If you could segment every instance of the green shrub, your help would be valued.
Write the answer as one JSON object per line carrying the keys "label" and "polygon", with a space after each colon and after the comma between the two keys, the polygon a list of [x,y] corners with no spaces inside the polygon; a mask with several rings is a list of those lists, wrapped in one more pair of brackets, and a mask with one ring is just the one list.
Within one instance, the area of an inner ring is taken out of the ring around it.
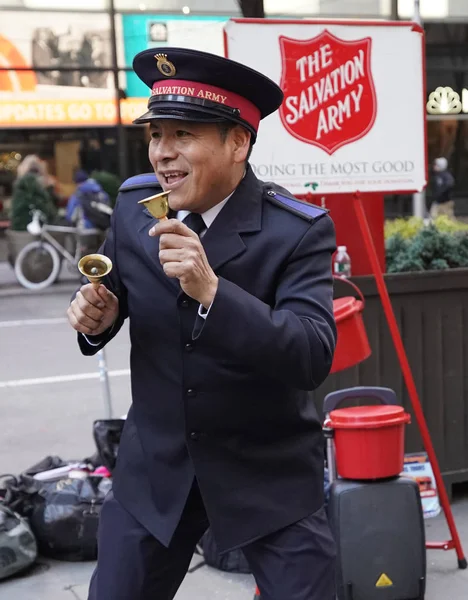
{"label": "green shrub", "polygon": [[409,233],[414,224],[407,228],[403,226],[399,227],[399,231],[386,239],[386,252],[387,272],[391,273],[430,270],[439,270],[453,268],[468,267],[468,227],[456,223],[452,226],[447,224],[444,219],[438,222],[427,226],[423,224],[416,233]]}
{"label": "green shrub", "polygon": [[408,239],[414,237],[424,225],[423,220],[415,217],[409,218],[402,218],[385,221],[384,231],[385,239],[389,239],[397,235],[403,239]]}
{"label": "green shrub", "polygon": [[10,209],[11,230],[18,231],[27,231],[27,225],[32,221],[31,209],[39,209],[45,216],[48,223],[53,223],[57,214],[57,209],[50,193],[45,189],[36,175],[32,173],[26,173],[24,176],[16,180],[13,186],[13,192]]}
{"label": "green shrub", "polygon": [[[385,221],[384,234],[386,240],[398,234],[404,239],[410,239],[416,236],[425,226],[424,220],[416,217],[402,218]],[[438,231],[451,234],[459,232],[468,232],[468,224],[450,218],[446,216],[439,216],[431,223]]]}

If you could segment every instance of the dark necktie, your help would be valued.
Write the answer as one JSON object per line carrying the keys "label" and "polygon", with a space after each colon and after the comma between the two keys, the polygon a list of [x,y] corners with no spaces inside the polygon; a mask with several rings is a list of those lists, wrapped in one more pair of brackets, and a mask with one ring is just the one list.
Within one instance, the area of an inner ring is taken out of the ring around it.
{"label": "dark necktie", "polygon": [[191,213],[184,218],[183,223],[192,230],[198,235],[204,230],[206,229],[205,223],[201,215],[197,213]]}

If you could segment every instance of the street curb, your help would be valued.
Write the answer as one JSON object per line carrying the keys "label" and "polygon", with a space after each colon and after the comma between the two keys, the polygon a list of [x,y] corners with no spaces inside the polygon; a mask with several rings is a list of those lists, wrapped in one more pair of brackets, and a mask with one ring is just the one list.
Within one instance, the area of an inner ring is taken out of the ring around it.
{"label": "street curb", "polygon": [[76,291],[79,286],[79,282],[76,284],[56,284],[42,290],[34,291],[36,290],[29,290],[20,286],[15,286],[7,287],[3,289],[0,286],[0,297],[35,296],[44,296],[61,294],[65,294],[71,296]]}
{"label": "street curb", "polygon": [[67,272],[60,274],[57,282],[42,290],[29,290],[20,285],[15,276],[12,268],[7,261],[0,261],[0,297],[31,296],[38,296],[60,294],[68,294],[71,296],[80,286],[80,281],[78,274],[74,280]]}

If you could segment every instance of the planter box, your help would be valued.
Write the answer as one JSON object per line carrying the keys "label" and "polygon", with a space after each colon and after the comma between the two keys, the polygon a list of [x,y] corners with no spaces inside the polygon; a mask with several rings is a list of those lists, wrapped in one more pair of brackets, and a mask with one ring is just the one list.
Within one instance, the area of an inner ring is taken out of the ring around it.
{"label": "planter box", "polygon": [[[443,475],[450,492],[452,483],[468,481],[468,269],[452,269],[448,270],[385,275],[385,279],[430,433]],[[412,424],[406,429],[406,452],[413,452],[423,450],[422,440],[414,417],[404,381],[373,277],[357,277],[352,280],[360,287],[366,299],[364,318],[372,352],[370,358],[354,368],[329,376],[325,383],[312,394],[321,415],[324,396],[333,390],[362,385],[375,385],[393,388],[412,417]],[[349,295],[349,286],[338,283],[336,287],[336,297]]]}
{"label": "planter box", "polygon": [[10,229],[6,229],[5,233],[7,244],[7,259],[11,266],[13,267],[17,257],[22,248],[36,239],[33,235],[26,231],[15,231]]}
{"label": "planter box", "polygon": [[[5,234],[7,250],[7,260],[13,268],[19,253],[25,246],[33,241],[40,239],[40,236],[35,236],[26,231],[16,231],[8,228],[4,232]],[[68,235],[61,232],[50,232],[51,236],[67,249],[70,253],[74,254],[76,245],[76,240],[72,235]]]}

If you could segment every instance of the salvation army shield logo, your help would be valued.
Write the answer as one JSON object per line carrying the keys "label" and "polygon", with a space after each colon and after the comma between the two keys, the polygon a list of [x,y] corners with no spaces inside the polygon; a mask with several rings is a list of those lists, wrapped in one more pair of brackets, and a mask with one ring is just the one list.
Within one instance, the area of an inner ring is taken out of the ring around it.
{"label": "salvation army shield logo", "polygon": [[281,86],[284,92],[284,100],[280,108],[280,117],[283,125],[290,134],[301,141],[317,146],[331,155],[339,148],[363,137],[370,131],[375,121],[377,110],[376,94],[371,71],[371,55],[372,41],[370,37],[353,41],[341,40],[325,30],[320,35],[308,40],[298,40],[279,36],[282,60]]}

